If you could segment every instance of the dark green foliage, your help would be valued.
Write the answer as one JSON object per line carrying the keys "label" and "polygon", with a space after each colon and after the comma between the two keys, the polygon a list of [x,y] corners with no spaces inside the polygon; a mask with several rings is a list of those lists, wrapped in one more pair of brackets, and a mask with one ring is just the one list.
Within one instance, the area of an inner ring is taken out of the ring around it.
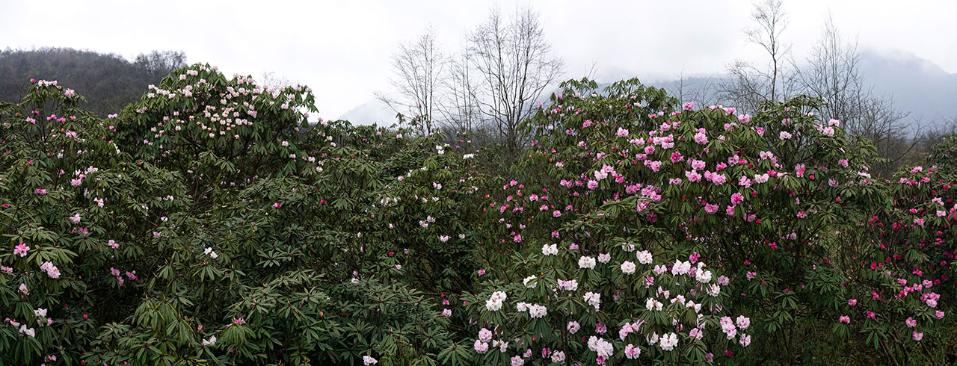
{"label": "dark green foliage", "polygon": [[[954,363],[953,273],[957,212],[947,145],[938,149],[936,165],[903,171],[894,181],[881,181],[867,174],[874,151],[848,142],[842,130],[808,114],[819,102],[805,97],[766,105],[754,116],[739,116],[729,109],[684,107],[663,91],[629,79],[602,89],[588,79],[562,83],[562,92],[524,124],[534,140],[517,157],[491,145],[476,153],[471,136],[418,136],[408,129],[352,125],[346,121],[308,122],[315,103],[308,87],[266,87],[246,77],[227,78],[208,64],[178,68],[108,119],[86,110],[84,100],[61,84],[34,83],[11,103],[0,103],[0,289],[0,364],[218,365],[231,364],[361,364],[375,358],[380,365],[448,365],[507,364],[515,356],[531,364],[549,362],[561,350],[566,364],[599,362],[587,340],[592,336],[607,338],[615,351],[602,360],[608,364],[641,363],[794,364],[858,363],[941,364]],[[736,163],[717,169],[732,178],[725,184],[670,182],[688,171],[687,158],[699,159],[711,169],[734,155]],[[136,61],[139,69],[161,72],[169,60],[160,55]],[[648,250],[657,259],[625,274],[637,250]],[[738,316],[739,336],[724,337],[722,316]],[[694,270],[705,277],[673,273],[675,264],[706,261]],[[740,185],[736,179],[773,172],[768,184]],[[671,351],[650,339],[677,332],[677,347]],[[496,290],[509,294],[498,311],[485,303]],[[548,313],[533,319],[519,308],[547,304]],[[666,131],[673,147],[643,148]],[[577,290],[556,290],[559,279],[576,279]],[[495,344],[476,337],[482,327],[494,331]],[[647,310],[648,298],[662,299],[665,310]],[[582,269],[582,256],[600,258],[594,269]],[[644,350],[635,361],[625,355],[627,344]],[[587,302],[586,291],[601,295],[600,307]],[[721,203],[721,212],[705,213],[705,202]],[[722,274],[731,278],[718,292],[712,286]],[[723,211],[736,192],[744,202]],[[569,333],[568,321],[580,322],[580,334]],[[689,335],[692,325],[706,330],[699,339]],[[616,176],[595,178],[607,166]],[[618,331],[639,321],[632,333]],[[561,248],[546,256],[543,246]],[[665,162],[653,170],[647,160]]]}

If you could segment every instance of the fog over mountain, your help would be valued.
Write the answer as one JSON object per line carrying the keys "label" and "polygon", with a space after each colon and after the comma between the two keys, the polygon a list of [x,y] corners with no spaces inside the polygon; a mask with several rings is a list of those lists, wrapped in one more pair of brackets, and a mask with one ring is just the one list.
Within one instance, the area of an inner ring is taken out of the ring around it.
{"label": "fog over mountain", "polygon": [[[957,74],[948,72],[929,60],[902,51],[881,51],[866,49],[861,52],[861,73],[876,95],[892,98],[899,111],[909,113],[908,117],[913,132],[941,127],[957,117]],[[636,76],[646,83],[664,88],[674,95],[704,103],[718,102],[717,89],[726,79],[721,75],[687,75],[683,78],[648,75],[619,68],[598,71],[593,77],[603,84]],[[370,100],[353,108],[339,117],[356,123],[388,125],[395,121],[396,112],[370,95]],[[581,76],[566,74],[564,78],[576,78]]]}
{"label": "fog over mountain", "polygon": [[944,121],[957,117],[957,109],[954,104],[957,99],[957,74],[947,72],[930,61],[915,56],[902,53],[888,54],[880,54],[873,52],[863,53],[862,68],[866,80],[873,82],[875,91],[893,98],[899,109],[911,113],[910,118],[927,126],[936,125]]}

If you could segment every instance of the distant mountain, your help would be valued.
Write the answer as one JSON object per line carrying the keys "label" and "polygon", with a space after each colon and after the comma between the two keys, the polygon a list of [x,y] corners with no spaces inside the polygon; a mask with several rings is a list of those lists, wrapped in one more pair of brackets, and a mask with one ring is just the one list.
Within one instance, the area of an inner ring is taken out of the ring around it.
{"label": "distant mountain", "polygon": [[[927,129],[936,127],[957,117],[957,73],[949,73],[930,61],[910,54],[899,52],[880,52],[872,50],[866,50],[861,53],[860,71],[865,82],[869,84],[876,95],[891,98],[899,110],[909,114],[908,118],[916,128]],[[722,76],[699,76],[678,80],[661,80],[648,83],[663,88],[674,96],[684,95],[686,100],[711,101],[718,100],[715,89],[728,80]]]}
{"label": "distant mountain", "polygon": [[[899,52],[880,52],[866,49],[861,55],[861,72],[864,80],[872,86],[875,93],[879,95],[892,98],[899,110],[909,113],[909,119],[915,124],[915,128],[927,129],[937,127],[947,121],[957,117],[957,73],[949,73],[930,61],[910,54]],[[669,93],[685,100],[694,100],[700,102],[712,102],[718,100],[717,93],[718,87],[728,80],[722,75],[701,75],[686,77],[682,80],[670,78],[644,78],[638,75],[644,83],[666,89]],[[386,125],[395,120],[395,113],[379,101],[373,100],[356,107],[340,117],[358,123],[368,124],[375,123]],[[603,86],[612,81],[629,78],[636,74],[623,69],[615,69],[602,71],[596,78]]]}
{"label": "distant mountain", "polygon": [[910,113],[910,118],[924,127],[934,127],[947,120],[957,117],[957,74],[948,72],[928,60],[904,53],[880,53],[873,51],[864,51],[862,55],[861,71],[866,81],[872,83],[875,93],[892,98],[900,110]]}
{"label": "distant mountain", "polygon": [[347,120],[355,124],[360,124],[367,125],[376,124],[382,126],[386,126],[390,125],[396,121],[396,113],[391,108],[381,101],[377,99],[373,99],[355,107],[338,117],[337,119]]}

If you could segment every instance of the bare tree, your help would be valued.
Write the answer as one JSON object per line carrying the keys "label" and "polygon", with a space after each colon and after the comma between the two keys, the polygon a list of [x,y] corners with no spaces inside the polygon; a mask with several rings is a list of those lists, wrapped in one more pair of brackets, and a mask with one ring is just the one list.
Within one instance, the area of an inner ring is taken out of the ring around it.
{"label": "bare tree", "polygon": [[525,141],[527,137],[520,127],[520,123],[532,113],[535,101],[539,100],[544,89],[555,81],[560,74],[562,66],[561,61],[551,57],[549,45],[545,38],[538,16],[530,10],[526,9],[517,13],[513,20],[507,21],[497,12],[492,12],[488,19],[473,32],[469,40],[470,61],[479,75],[481,93],[477,100],[483,115],[494,125],[509,151],[516,151]]}
{"label": "bare tree", "polygon": [[791,46],[783,41],[783,34],[787,26],[787,17],[781,0],[765,0],[761,3],[756,4],[752,16],[756,27],[745,32],[749,41],[761,47],[768,57],[767,66],[761,67],[742,61],[737,61],[729,67],[730,79],[723,87],[722,96],[740,107],[755,111],[760,103],[766,101],[775,101],[787,98],[794,88],[794,75],[788,72],[788,56]]}
{"label": "bare tree", "polygon": [[822,111],[827,117],[841,120],[845,122],[845,129],[854,130],[858,128],[854,120],[859,111],[859,104],[863,89],[863,81],[859,71],[860,56],[857,50],[857,44],[845,43],[841,37],[831,18],[828,18],[821,38],[812,50],[804,66],[799,72],[801,85],[805,93],[820,98],[826,102]]}
{"label": "bare tree", "polygon": [[446,127],[451,129],[458,133],[471,133],[482,122],[476,92],[476,76],[472,69],[471,60],[471,54],[466,51],[450,59],[447,66],[448,77],[444,79],[443,93],[439,109],[445,122]]}
{"label": "bare tree", "polygon": [[147,54],[140,54],[134,59],[134,64],[144,69],[152,75],[150,76],[158,80],[164,77],[174,70],[185,65],[186,58],[184,53],[179,51],[153,51]]}
{"label": "bare tree", "polygon": [[798,73],[803,93],[819,98],[826,102],[819,112],[825,117],[841,120],[847,132],[853,136],[862,138],[872,142],[881,156],[887,160],[883,170],[892,171],[896,165],[914,146],[906,132],[908,125],[904,122],[909,114],[896,110],[892,98],[875,95],[860,73],[861,58],[856,43],[846,42],[841,36],[832,19],[828,18],[825,23],[823,35],[811,52],[804,66]]}
{"label": "bare tree", "polygon": [[282,88],[295,85],[296,84],[284,77],[272,71],[262,73],[262,84],[268,87],[273,88]]}
{"label": "bare tree", "polygon": [[397,95],[391,96],[381,93],[377,94],[378,99],[390,106],[396,113],[408,116],[414,125],[418,127],[425,135],[433,132],[438,103],[436,93],[444,73],[445,61],[441,52],[438,48],[433,34],[430,28],[414,42],[401,45],[398,52],[393,56],[393,66],[394,78],[392,84]]}
{"label": "bare tree", "polygon": [[[720,85],[716,85],[715,78],[709,77],[686,77],[683,72],[679,74],[679,79],[676,86],[664,88],[671,93],[677,94],[678,102],[692,101],[703,105],[720,103],[721,96],[719,92]],[[680,104],[676,106],[680,108]]]}

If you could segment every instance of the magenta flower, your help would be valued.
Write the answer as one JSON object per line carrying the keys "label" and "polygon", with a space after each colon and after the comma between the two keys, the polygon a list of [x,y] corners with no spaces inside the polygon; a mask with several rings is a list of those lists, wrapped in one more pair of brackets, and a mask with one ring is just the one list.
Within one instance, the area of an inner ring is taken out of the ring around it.
{"label": "magenta flower", "polygon": [[599,334],[603,334],[607,332],[607,328],[603,323],[599,322],[597,322],[595,326],[595,332]]}
{"label": "magenta flower", "polygon": [[912,333],[912,337],[914,341],[920,342],[922,339],[924,335],[924,333],[922,332],[915,331]]}
{"label": "magenta flower", "polygon": [[567,325],[566,330],[571,334],[575,334],[580,328],[580,324],[576,321],[569,321]]}
{"label": "magenta flower", "polygon": [[30,247],[21,241],[19,244],[14,247],[13,253],[14,255],[18,255],[21,257],[25,257],[28,253],[30,249]]}
{"label": "magenta flower", "polygon": [[691,170],[693,171],[686,171],[685,174],[686,178],[691,182],[696,182],[700,181],[701,177],[701,176],[697,171]]}
{"label": "magenta flower", "polygon": [[731,200],[732,205],[737,205],[743,202],[744,198],[744,196],[740,193],[737,192],[733,194],[732,193]]}

